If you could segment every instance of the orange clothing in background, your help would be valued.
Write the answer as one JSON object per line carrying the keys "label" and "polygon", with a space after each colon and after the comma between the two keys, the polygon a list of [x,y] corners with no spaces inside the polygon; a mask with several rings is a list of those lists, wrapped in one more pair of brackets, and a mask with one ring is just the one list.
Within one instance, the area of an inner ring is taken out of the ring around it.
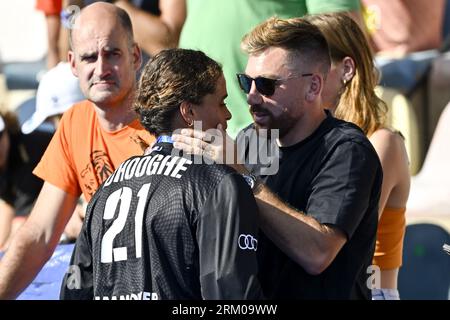
{"label": "orange clothing in background", "polygon": [[62,0],[36,0],[36,9],[40,11],[43,11],[45,15],[58,15],[59,17],[61,10],[62,12]]}
{"label": "orange clothing in background", "polygon": [[41,160],[33,172],[37,176],[44,180],[77,197],[82,193],[88,202],[97,189],[122,162],[132,156],[144,154],[138,142],[140,138],[148,144],[153,143],[154,139],[141,125],[138,118],[127,126],[117,131],[109,132],[103,129],[99,123],[92,103],[86,100],[76,104],[64,113],[60,125]]}
{"label": "orange clothing in background", "polygon": [[403,241],[404,239],[406,225],[405,214],[406,208],[385,208],[379,221],[377,233],[375,253],[373,260],[373,264],[379,266],[381,270],[399,268],[402,264]]}

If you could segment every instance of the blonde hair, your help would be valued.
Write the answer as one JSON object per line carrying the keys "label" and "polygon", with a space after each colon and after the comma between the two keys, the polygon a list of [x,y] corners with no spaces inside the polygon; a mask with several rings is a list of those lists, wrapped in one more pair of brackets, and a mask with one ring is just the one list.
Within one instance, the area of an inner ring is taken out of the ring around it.
{"label": "blonde hair", "polygon": [[355,65],[355,73],[352,79],[344,85],[343,91],[340,96],[339,102],[335,112],[336,117],[356,124],[362,129],[365,134],[369,136],[377,130],[385,126],[387,107],[384,101],[377,97],[374,89],[378,82],[379,74],[374,64],[373,55],[363,31],[359,27],[350,17],[343,13],[334,13],[330,14],[312,15],[305,18],[319,28],[327,40],[330,51],[330,55],[333,62],[338,62],[347,57],[353,58]]}
{"label": "blonde hair", "polygon": [[319,66],[322,73],[327,74],[329,70],[331,63],[328,51],[328,45],[326,40],[318,28],[304,19],[299,18],[283,19],[275,17],[271,17],[257,26],[242,38],[241,47],[246,54],[256,54],[271,47],[280,47],[290,52],[290,58],[295,59],[299,57],[310,64],[312,62]]}

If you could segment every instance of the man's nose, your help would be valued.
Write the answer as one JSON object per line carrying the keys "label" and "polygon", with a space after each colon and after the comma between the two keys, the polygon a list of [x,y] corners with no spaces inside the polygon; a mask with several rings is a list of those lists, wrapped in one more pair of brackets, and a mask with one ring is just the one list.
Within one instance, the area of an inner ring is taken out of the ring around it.
{"label": "man's nose", "polygon": [[101,78],[102,78],[108,75],[110,71],[110,66],[108,60],[104,57],[100,55],[99,56],[96,62],[95,75]]}
{"label": "man's nose", "polygon": [[261,104],[262,100],[262,96],[258,91],[256,87],[256,85],[254,81],[252,81],[251,87],[249,92],[247,95],[247,103],[250,105]]}

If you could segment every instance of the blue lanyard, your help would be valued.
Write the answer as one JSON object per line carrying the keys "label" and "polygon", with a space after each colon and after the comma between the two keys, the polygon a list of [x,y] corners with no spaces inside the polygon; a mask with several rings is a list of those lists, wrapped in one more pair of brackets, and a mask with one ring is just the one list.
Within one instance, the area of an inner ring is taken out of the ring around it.
{"label": "blue lanyard", "polygon": [[172,140],[171,136],[164,135],[157,137],[156,143],[163,143],[161,142],[169,143],[173,144],[173,140]]}

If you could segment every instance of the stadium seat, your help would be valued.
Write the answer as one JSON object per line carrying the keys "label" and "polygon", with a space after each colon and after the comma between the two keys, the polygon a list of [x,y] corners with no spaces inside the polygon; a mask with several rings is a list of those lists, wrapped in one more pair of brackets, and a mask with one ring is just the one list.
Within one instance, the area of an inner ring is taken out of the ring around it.
{"label": "stadium seat", "polygon": [[412,178],[411,185],[411,189],[407,205],[407,216],[424,217],[431,216],[445,218],[450,218],[450,171],[448,165],[450,157],[450,150],[448,142],[450,135],[450,102],[442,113],[435,131],[422,168],[418,174]]}
{"label": "stadium seat", "polygon": [[444,252],[442,248],[445,243],[450,244],[450,234],[440,226],[432,224],[413,224],[407,226],[404,243],[403,256],[403,265],[400,270],[398,284],[401,300],[449,300],[450,278],[450,256]]}
{"label": "stadium seat", "polygon": [[[58,245],[54,253],[49,261],[44,266],[32,282],[22,293],[16,300],[58,300],[62,281],[64,275],[68,269],[70,260],[74,246],[74,244],[66,244],[62,245]],[[2,255],[0,252],[0,259]]]}

